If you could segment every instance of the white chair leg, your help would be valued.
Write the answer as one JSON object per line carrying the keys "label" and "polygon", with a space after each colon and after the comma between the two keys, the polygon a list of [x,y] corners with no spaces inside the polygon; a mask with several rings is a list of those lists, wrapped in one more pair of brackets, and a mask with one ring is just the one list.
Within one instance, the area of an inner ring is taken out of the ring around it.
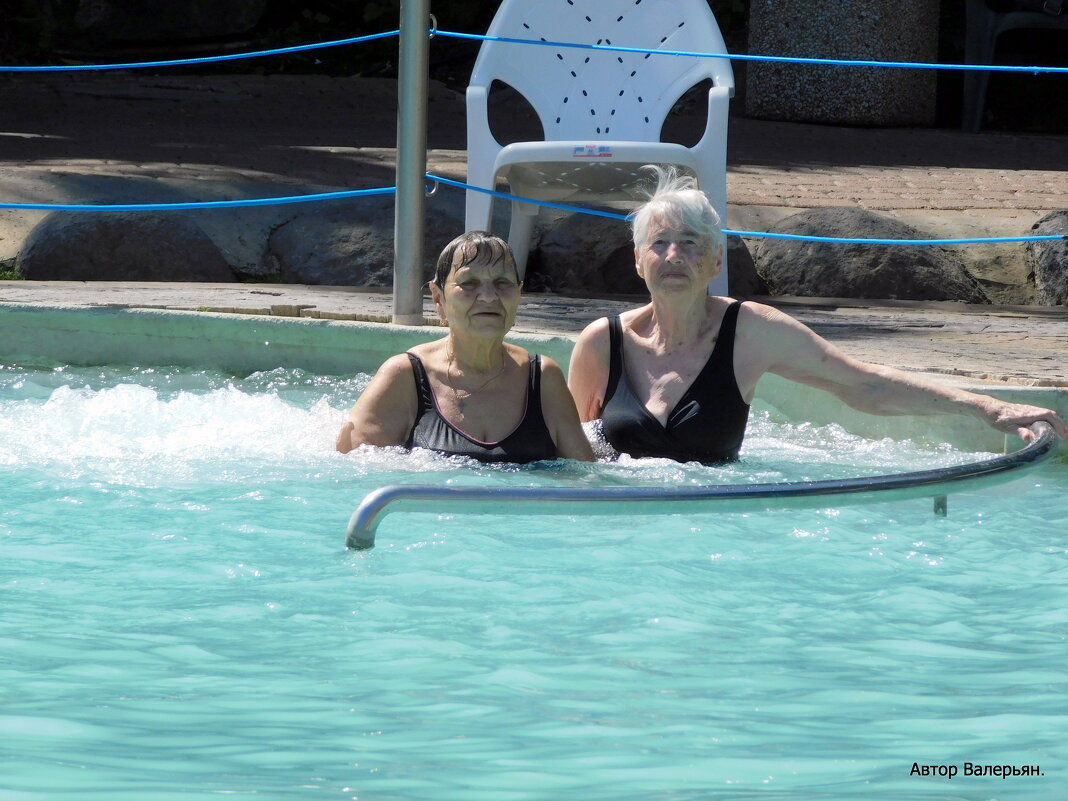
{"label": "white chair leg", "polygon": [[723,263],[720,273],[709,282],[708,287],[708,294],[715,296],[725,296],[729,295],[729,290],[727,256],[726,244],[724,248]]}
{"label": "white chair leg", "polygon": [[[998,15],[986,6],[985,0],[969,0],[967,11],[967,34],[965,50],[965,60],[967,64],[986,65],[992,64],[996,45]],[[962,130],[976,134],[981,128],[986,95],[990,76],[990,72],[970,70],[965,72],[964,81],[962,119]]]}
{"label": "white chair leg", "polygon": [[539,209],[538,205],[513,201],[508,242],[513,251],[520,280],[524,279],[533,230]]}
{"label": "white chair leg", "polygon": [[493,196],[470,189],[466,191],[465,231],[481,230],[490,231]]}

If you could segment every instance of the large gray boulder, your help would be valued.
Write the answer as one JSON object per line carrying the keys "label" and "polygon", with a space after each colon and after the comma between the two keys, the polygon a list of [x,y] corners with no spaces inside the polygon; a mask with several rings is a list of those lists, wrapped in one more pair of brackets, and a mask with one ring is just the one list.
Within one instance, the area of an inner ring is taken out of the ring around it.
{"label": "large gray boulder", "polygon": [[527,284],[537,289],[540,280],[544,288],[559,292],[573,292],[581,290],[602,294],[640,294],[646,291],[644,282],[636,275],[632,241],[628,224],[620,220],[583,214],[569,214],[560,217],[542,229],[531,254],[528,266]]}
{"label": "large gray boulder", "polygon": [[[1035,300],[1040,305],[1068,305],[1068,240],[1062,239],[1058,241],[1028,242],[1028,257],[1035,283],[1036,291]],[[1035,235],[1068,235],[1068,210],[1059,210],[1050,213],[1033,225],[1032,230]]]}
{"label": "large gray boulder", "polygon": [[36,280],[229,282],[234,280],[234,274],[218,247],[204,231],[186,215],[176,212],[158,214],[122,212],[94,213],[70,213],[56,212],[49,215],[30,232],[19,255],[17,270],[25,279]]}
{"label": "large gray boulder", "polygon": [[[629,224],[619,220],[583,214],[572,214],[560,218],[544,228],[531,255],[526,282],[528,287],[570,293],[583,291],[600,294],[644,295],[647,291],[644,281],[636,274],[633,242]],[[738,237],[728,237],[728,282],[730,295],[745,297],[767,294],[767,285],[758,274],[745,243]]]}
{"label": "large gray boulder", "polygon": [[[365,286],[391,286],[393,282],[394,258],[394,200],[392,196],[367,196],[350,201],[330,203],[303,211],[277,227],[268,238],[262,266],[262,273],[275,276],[287,283]],[[444,246],[463,231],[463,197],[457,193],[459,200],[427,201],[424,215],[423,280],[428,281],[433,275],[438,255]]]}
{"label": "large gray boulder", "polygon": [[729,294],[733,297],[743,298],[770,294],[768,284],[756,268],[752,254],[746,244],[740,237],[728,236],[727,241]]}
{"label": "large gray boulder", "polygon": [[[798,240],[765,238],[756,245],[754,256],[758,271],[766,280],[773,294],[869,299],[949,300],[977,303],[990,302],[979,282],[971,276],[957,257],[936,246],[821,243]],[[904,223],[859,208],[836,207],[809,210],[785,218],[770,229],[773,233],[851,238],[904,239],[925,238],[920,232]]]}

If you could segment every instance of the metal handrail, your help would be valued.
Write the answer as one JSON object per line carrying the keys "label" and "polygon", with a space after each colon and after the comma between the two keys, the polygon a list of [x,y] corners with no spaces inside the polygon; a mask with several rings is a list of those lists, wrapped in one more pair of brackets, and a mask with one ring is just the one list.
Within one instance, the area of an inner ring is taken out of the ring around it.
{"label": "metal handrail", "polygon": [[[604,504],[626,504],[626,514],[663,514],[665,503],[704,501],[714,503],[717,511],[730,511],[817,506],[834,496],[839,504],[852,504],[881,499],[891,490],[896,498],[936,497],[936,509],[943,509],[947,484],[957,491],[1017,477],[1023,468],[1036,467],[1053,455],[1057,438],[1051,426],[1041,421],[1030,426],[1034,437],[1022,448],[1011,453],[971,463],[914,472],[843,479],[739,485],[604,487],[505,487],[413,485],[389,485],[366,495],[349,520],[345,547],[363,550],[374,546],[377,526],[387,512],[400,506],[432,501],[434,510],[507,514],[605,514]],[[493,509],[478,508],[493,504]]]}

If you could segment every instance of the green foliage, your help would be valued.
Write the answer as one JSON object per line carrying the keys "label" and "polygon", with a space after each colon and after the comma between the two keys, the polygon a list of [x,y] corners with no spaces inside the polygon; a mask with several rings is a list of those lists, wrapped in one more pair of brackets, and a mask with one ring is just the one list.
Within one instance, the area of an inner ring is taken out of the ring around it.
{"label": "green foliage", "polygon": [[288,284],[292,282],[279,274],[259,274],[254,276],[239,276],[239,282],[243,284]]}
{"label": "green foliage", "polygon": [[24,280],[24,277],[18,272],[16,264],[16,259],[0,260],[0,280]]}
{"label": "green foliage", "polygon": [[383,24],[399,19],[399,3],[395,0],[386,0],[384,1],[367,3],[364,12],[364,21],[369,25],[374,25]]}

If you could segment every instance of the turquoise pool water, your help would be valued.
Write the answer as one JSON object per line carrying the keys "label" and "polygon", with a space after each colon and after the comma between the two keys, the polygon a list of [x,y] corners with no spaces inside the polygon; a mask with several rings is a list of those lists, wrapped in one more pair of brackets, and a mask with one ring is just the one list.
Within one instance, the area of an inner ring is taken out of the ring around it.
{"label": "turquoise pool water", "polygon": [[[924,468],[976,458],[929,443],[868,442],[831,427],[790,426],[758,411],[741,464],[721,469],[656,462],[515,469],[462,464],[428,454],[373,453],[342,457],[331,450],[338,419],[366,382],[279,371],[239,379],[200,370],[0,368],[0,605],[0,799],[404,799],[1055,799],[1068,782],[1068,553],[1068,469],[1058,463],[1008,485],[950,497],[948,517],[933,516],[929,500],[771,513],[560,518],[397,514],[383,522],[374,551],[344,551],[344,524],[364,492],[386,483],[695,483],[794,480]],[[965,764],[1040,766],[1042,776],[963,776]],[[913,764],[958,768],[956,777],[918,775]]]}

